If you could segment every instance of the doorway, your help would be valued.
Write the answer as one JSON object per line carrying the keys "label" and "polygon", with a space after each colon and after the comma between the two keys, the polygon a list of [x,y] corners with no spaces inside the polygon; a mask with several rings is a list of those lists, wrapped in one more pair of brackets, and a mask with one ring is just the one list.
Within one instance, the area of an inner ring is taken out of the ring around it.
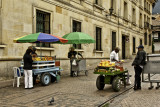
{"label": "doorway", "polygon": [[116,32],[112,32],[112,52],[116,47]]}
{"label": "doorway", "polygon": [[125,59],[126,57],[126,36],[122,36],[122,59]]}

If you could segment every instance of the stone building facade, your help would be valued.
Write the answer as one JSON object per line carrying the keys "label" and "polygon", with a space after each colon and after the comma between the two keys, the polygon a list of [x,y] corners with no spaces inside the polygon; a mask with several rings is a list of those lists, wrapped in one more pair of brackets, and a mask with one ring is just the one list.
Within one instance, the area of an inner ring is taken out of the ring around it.
{"label": "stone building facade", "polygon": [[156,53],[160,53],[160,14],[155,14],[151,17],[153,17],[152,23],[153,27],[152,35],[154,43],[154,52]]}
{"label": "stone building facade", "polygon": [[[26,50],[28,46],[33,45],[37,46],[38,52],[39,54],[39,44],[31,44],[27,43],[23,44],[17,43],[13,43],[13,39],[20,37],[27,34],[39,32],[49,33],[54,35],[61,36],[68,33],[77,31],[86,33],[93,37],[97,42],[94,44],[88,44],[76,45],[77,51],[81,52],[88,60],[88,64],[93,62],[89,60],[104,59],[109,58],[110,52],[116,47],[120,47],[120,58],[132,58],[136,53],[136,48],[139,44],[143,44],[147,53],[151,53],[151,39],[149,35],[151,34],[151,20],[152,4],[156,0],[0,0],[0,75],[3,76],[9,77],[13,75],[12,66],[18,66],[20,61]],[[62,60],[63,67],[66,65],[65,60],[68,61],[67,56],[69,49],[72,45],[45,44],[42,44],[42,55],[55,55]],[[111,16],[109,10],[112,7],[114,10]]]}

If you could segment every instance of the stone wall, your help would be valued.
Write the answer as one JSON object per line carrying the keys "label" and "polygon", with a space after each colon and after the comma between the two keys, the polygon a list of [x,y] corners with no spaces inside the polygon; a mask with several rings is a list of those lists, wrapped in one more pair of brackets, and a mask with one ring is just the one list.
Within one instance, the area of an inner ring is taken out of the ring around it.
{"label": "stone wall", "polygon": [[[131,7],[134,6],[136,9],[137,16],[136,17],[136,21],[137,25],[135,27],[131,21],[131,12],[128,13],[128,21],[123,20],[123,13],[122,9],[120,12],[117,8],[116,12],[111,16],[106,16],[106,14],[109,14],[110,0],[102,0],[102,5],[98,6],[94,4],[94,0],[3,0],[2,2],[0,0],[0,37],[2,37],[1,42],[4,45],[0,45],[0,64],[0,69],[1,67],[0,74],[9,77],[10,73],[10,69],[14,66],[18,66],[18,62],[9,61],[8,59],[13,60],[20,60],[24,54],[28,46],[36,44],[24,43],[25,44],[19,43],[13,43],[13,39],[20,37],[24,35],[36,32],[36,9],[41,10],[47,12],[51,14],[51,18],[50,22],[51,26],[51,34],[56,35],[61,37],[65,34],[72,32],[72,26],[73,28],[72,21],[75,20],[81,22],[81,28],[82,32],[86,33],[96,39],[96,27],[102,28],[102,51],[95,51],[95,44],[82,44],[82,49],[78,50],[82,53],[85,58],[90,58],[94,59],[105,58],[103,59],[109,58],[112,46],[112,41],[111,34],[112,36],[112,31],[116,32],[116,38],[117,46],[120,47],[120,59],[122,55],[122,35],[126,36],[129,40],[129,42],[126,42],[126,58],[132,58],[134,57],[132,53],[133,47],[132,38],[135,37],[136,39],[136,48],[140,43],[138,42],[142,39],[144,45],[144,32],[148,31],[148,34],[152,31],[144,29],[139,28],[138,23],[139,23],[138,18],[139,11],[146,13],[134,4],[129,0],[125,0],[128,4],[128,11],[131,11]],[[56,55],[59,59],[66,59],[69,49],[72,45],[67,45],[51,44],[51,48],[41,48],[43,56],[47,56],[51,55],[52,56]],[[145,49],[147,53],[151,53],[151,46],[145,45]],[[117,1],[117,7],[122,6],[124,2]],[[40,56],[40,48],[37,48],[37,52]],[[93,61],[88,61],[89,64]],[[9,64],[12,62],[14,64]],[[8,70],[6,69],[8,66]],[[2,24],[2,31],[1,29]],[[65,62],[64,65],[65,67]]]}

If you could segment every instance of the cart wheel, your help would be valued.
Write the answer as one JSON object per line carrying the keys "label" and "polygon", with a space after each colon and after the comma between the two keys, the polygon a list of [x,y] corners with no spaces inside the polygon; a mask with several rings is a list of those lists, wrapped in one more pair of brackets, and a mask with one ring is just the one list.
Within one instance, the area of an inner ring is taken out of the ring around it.
{"label": "cart wheel", "polygon": [[120,91],[121,85],[121,81],[120,76],[119,78],[118,76],[114,78],[112,82],[112,86],[113,90],[117,92]]}
{"label": "cart wheel", "polygon": [[43,73],[41,76],[40,81],[41,79],[41,84],[45,86],[49,85],[51,81],[51,75],[48,73]]}
{"label": "cart wheel", "polygon": [[103,90],[105,85],[104,82],[104,76],[100,75],[97,77],[96,84],[96,85],[99,90]]}
{"label": "cart wheel", "polygon": [[85,75],[88,76],[88,70],[85,70]]}

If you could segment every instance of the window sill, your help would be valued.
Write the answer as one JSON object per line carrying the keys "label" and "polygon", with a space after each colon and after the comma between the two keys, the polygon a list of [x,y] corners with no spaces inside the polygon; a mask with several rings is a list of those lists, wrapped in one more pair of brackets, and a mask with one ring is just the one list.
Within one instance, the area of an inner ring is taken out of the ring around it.
{"label": "window sill", "polygon": [[136,55],[136,53],[132,53],[132,55]]}
{"label": "window sill", "polygon": [[37,50],[45,50],[50,51],[54,51],[54,50],[53,46],[52,48],[44,47],[36,47]]}
{"label": "window sill", "polygon": [[143,29],[143,27],[141,26],[138,27],[141,29]]}
{"label": "window sill", "polygon": [[143,10],[143,6],[141,5],[139,5],[139,7],[142,11]]}
{"label": "window sill", "polygon": [[136,26],[136,23],[134,22],[131,23],[135,26]]}
{"label": "window sill", "polygon": [[123,21],[124,19],[127,23],[128,22],[130,21],[126,18],[123,18]]}
{"label": "window sill", "polygon": [[83,49],[75,49],[75,51],[81,52],[85,52],[84,51]]}
{"label": "window sill", "polygon": [[136,0],[132,0],[132,1],[136,6],[137,2]]}
{"label": "window sill", "polygon": [[0,45],[0,48],[5,48],[7,46],[5,45]]}
{"label": "window sill", "polygon": [[103,53],[103,51],[95,50],[92,52],[97,53]]}

